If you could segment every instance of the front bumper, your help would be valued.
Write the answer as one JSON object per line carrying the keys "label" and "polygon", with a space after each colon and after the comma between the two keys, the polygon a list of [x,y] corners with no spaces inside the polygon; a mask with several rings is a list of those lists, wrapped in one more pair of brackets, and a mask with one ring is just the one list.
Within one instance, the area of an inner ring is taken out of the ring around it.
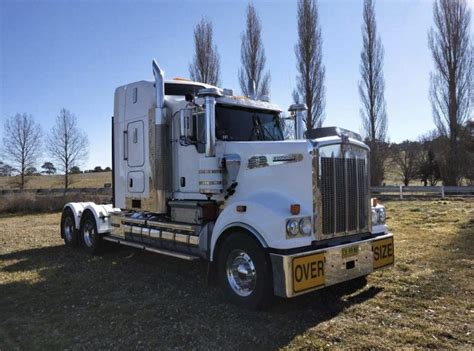
{"label": "front bumper", "polygon": [[274,290],[275,295],[283,297],[292,297],[369,274],[375,270],[392,266],[394,262],[393,234],[389,233],[377,237],[351,243],[314,250],[291,255],[285,255],[270,253],[272,265]]}

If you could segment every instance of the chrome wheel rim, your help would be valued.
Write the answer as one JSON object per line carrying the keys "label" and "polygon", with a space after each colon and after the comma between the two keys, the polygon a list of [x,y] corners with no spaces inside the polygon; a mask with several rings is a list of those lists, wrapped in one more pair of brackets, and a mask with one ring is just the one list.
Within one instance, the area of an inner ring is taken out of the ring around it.
{"label": "chrome wheel rim", "polygon": [[87,247],[92,247],[93,245],[93,232],[94,230],[93,225],[90,221],[86,221],[84,224],[83,229],[83,234],[84,242]]}
{"label": "chrome wheel rim", "polygon": [[67,241],[70,242],[71,242],[73,238],[74,228],[74,224],[72,218],[69,216],[68,215],[65,219],[64,224],[64,235]]}
{"label": "chrome wheel rim", "polygon": [[255,266],[252,260],[248,254],[241,250],[233,250],[229,255],[227,260],[226,267],[227,278],[230,286],[235,293],[243,297],[249,296],[255,289],[257,278]]}

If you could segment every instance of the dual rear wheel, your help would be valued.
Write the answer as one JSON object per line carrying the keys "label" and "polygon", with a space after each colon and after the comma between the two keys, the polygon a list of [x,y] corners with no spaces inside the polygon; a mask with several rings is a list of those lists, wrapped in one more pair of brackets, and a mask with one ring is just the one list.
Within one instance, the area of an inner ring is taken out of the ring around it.
{"label": "dual rear wheel", "polygon": [[63,211],[61,222],[61,233],[66,245],[70,247],[76,247],[81,246],[88,252],[92,254],[100,253],[103,242],[102,237],[97,232],[97,226],[92,212],[86,211],[83,215],[80,222],[80,229],[76,228],[74,215],[71,209],[67,208]]}

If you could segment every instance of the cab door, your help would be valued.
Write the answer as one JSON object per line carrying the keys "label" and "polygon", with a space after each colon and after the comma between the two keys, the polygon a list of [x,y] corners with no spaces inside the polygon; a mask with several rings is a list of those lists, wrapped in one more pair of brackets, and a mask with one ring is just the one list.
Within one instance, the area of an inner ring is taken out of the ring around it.
{"label": "cab door", "polygon": [[143,120],[139,120],[137,121],[129,122],[125,131],[127,154],[128,178],[128,191],[131,193],[143,193],[145,190],[145,175],[143,171],[145,160],[144,124]]}

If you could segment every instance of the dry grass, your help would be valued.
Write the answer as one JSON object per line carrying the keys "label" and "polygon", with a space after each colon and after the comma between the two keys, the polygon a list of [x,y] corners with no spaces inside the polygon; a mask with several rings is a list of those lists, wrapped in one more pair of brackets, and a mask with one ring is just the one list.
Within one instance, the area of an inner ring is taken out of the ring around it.
{"label": "dry grass", "polygon": [[63,245],[58,232],[59,214],[0,218],[0,349],[92,349],[108,348],[256,349],[332,347],[379,348],[409,347],[428,348],[473,348],[473,271],[474,201],[426,201],[386,202],[390,214],[389,223],[395,235],[396,249],[396,265],[393,270],[377,272],[369,277],[367,286],[359,287],[349,284],[333,287],[290,300],[279,300],[275,306],[264,312],[248,312],[226,303],[217,288],[205,286],[205,265],[187,262],[124,248],[115,248],[98,257],[90,257],[80,250],[70,250]]}
{"label": "dry grass", "polygon": [[[73,175],[70,178],[71,183],[70,187],[75,188],[99,188],[103,187],[105,183],[111,183],[111,179],[112,177],[111,172],[102,172],[98,173],[88,173]],[[26,182],[25,189],[39,189],[64,188],[64,175],[53,175],[49,176],[45,175],[39,176],[30,176],[26,177]],[[19,176],[13,177],[0,177],[0,190],[5,189],[15,189],[19,188]]]}
{"label": "dry grass", "polygon": [[17,213],[26,214],[33,213],[33,214],[49,212],[56,212],[61,211],[66,203],[71,202],[85,202],[90,201],[98,203],[111,203],[111,196],[106,195],[86,194],[77,193],[67,194],[44,194],[22,193],[13,194],[0,195],[0,214],[10,214]]}

